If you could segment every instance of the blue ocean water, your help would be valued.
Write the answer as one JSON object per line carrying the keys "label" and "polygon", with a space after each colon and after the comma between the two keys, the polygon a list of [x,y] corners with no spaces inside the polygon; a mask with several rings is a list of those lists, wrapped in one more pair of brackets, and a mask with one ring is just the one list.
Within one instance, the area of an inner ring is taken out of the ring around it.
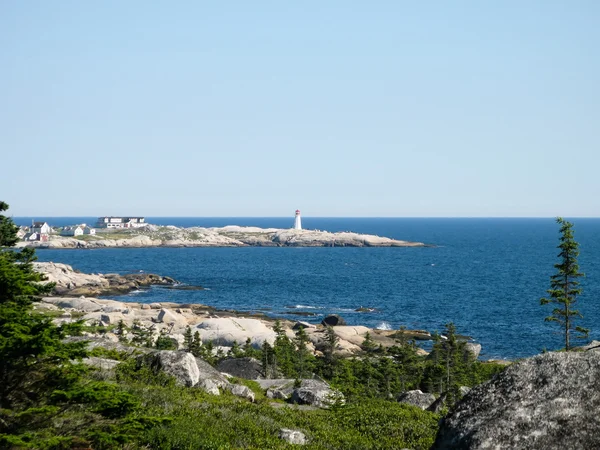
{"label": "blue ocean water", "polygon": [[[335,231],[353,231],[435,244],[426,248],[176,248],[65,250],[39,250],[39,260],[67,263],[82,271],[96,273],[145,271],[171,276],[185,283],[207,287],[205,291],[177,291],[154,288],[129,295],[120,299],[143,302],[165,301],[208,304],[219,308],[253,311],[261,310],[270,315],[294,319],[292,312],[306,311],[317,315],[301,319],[318,323],[324,314],[335,312],[341,315],[351,324],[399,327],[440,331],[447,322],[454,321],[460,333],[469,335],[483,347],[482,358],[514,358],[534,355],[544,350],[561,348],[562,341],[556,325],[543,322],[550,312],[551,306],[540,306],[539,299],[546,294],[557,258],[558,228],[553,219],[310,218],[302,218],[305,228]],[[575,236],[580,245],[580,268],[587,275],[582,280],[583,294],[579,297],[578,306],[584,317],[580,324],[592,329],[591,338],[600,339],[600,219],[571,219],[575,225]],[[184,226],[222,226],[230,224],[285,228],[292,226],[292,218],[146,218],[151,223]],[[93,223],[96,218],[39,218],[54,226],[85,222]],[[375,312],[361,313],[353,311],[360,306],[377,308]],[[14,218],[17,224],[29,224],[32,218]]]}

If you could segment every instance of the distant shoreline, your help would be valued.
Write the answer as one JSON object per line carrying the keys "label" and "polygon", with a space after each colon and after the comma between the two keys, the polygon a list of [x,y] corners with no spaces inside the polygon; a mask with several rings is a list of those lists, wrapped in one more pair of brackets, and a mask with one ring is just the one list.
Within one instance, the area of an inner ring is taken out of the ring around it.
{"label": "distant shoreline", "polygon": [[22,241],[17,244],[18,247],[29,247],[39,249],[85,249],[104,248],[201,247],[421,247],[432,246],[419,242],[405,241],[372,235],[349,232],[332,232],[316,230],[303,230],[233,226],[209,228],[197,227],[183,228],[170,225],[162,226],[149,224],[143,227],[130,229],[113,229],[109,231],[98,231],[96,235],[86,235],[74,237],[66,237],[51,233],[46,241]]}

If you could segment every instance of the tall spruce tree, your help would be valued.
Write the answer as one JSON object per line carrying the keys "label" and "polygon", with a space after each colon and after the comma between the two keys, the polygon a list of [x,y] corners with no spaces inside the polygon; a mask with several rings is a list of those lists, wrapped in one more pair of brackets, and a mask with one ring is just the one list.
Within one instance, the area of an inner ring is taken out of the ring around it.
{"label": "tall spruce tree", "polygon": [[[42,275],[34,271],[32,263],[36,259],[33,249],[14,250],[9,248],[17,241],[16,233],[18,229],[10,219],[0,214],[0,446],[28,447],[33,442],[21,440],[23,435],[34,436],[37,429],[48,427],[59,410],[57,392],[67,392],[76,386],[84,369],[81,365],[74,365],[71,361],[86,356],[85,343],[64,343],[63,339],[68,335],[76,333],[82,327],[79,323],[55,326],[50,319],[33,310],[32,303],[37,296],[48,293],[54,286],[41,284],[44,279]],[[8,210],[8,204],[0,202],[0,211]]]}
{"label": "tall spruce tree", "polygon": [[574,331],[573,338],[584,339],[588,337],[589,329],[575,325],[574,321],[579,318],[583,318],[582,314],[574,308],[578,296],[582,292],[578,279],[585,275],[579,271],[577,259],[579,255],[579,245],[574,239],[573,224],[559,217],[555,220],[560,226],[560,235],[558,248],[560,261],[554,265],[557,272],[551,276],[550,284],[551,288],[547,292],[549,296],[540,300],[542,305],[551,304],[555,305],[551,315],[545,318],[545,321],[558,323],[564,335],[565,350],[571,350],[570,334]]}

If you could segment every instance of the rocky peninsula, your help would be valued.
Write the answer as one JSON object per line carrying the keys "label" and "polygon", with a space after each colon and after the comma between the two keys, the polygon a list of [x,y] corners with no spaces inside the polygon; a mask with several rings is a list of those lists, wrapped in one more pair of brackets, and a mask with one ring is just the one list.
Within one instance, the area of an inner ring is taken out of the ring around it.
{"label": "rocky peninsula", "polygon": [[86,249],[120,247],[130,248],[151,247],[245,247],[249,246],[264,247],[424,247],[424,243],[407,241],[350,232],[332,232],[316,230],[301,230],[232,226],[216,228],[163,226],[149,224],[143,227],[130,229],[106,230],[93,235],[84,235],[73,237],[66,237],[55,234],[50,234],[47,241],[23,241],[18,243],[16,247],[32,247],[40,249]]}

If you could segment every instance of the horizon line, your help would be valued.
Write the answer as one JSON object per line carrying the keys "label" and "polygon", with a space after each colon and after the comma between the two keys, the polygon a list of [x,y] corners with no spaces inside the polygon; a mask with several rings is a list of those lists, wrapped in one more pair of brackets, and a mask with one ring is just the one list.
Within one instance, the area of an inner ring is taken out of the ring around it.
{"label": "horizon line", "polygon": [[[600,216],[570,216],[566,215],[564,216],[303,216],[304,218],[321,219],[555,219],[558,217],[565,217],[575,219],[600,219]],[[153,215],[143,216],[136,215],[131,217],[157,218],[160,219],[170,218],[179,219],[185,218],[204,219],[255,219],[259,218],[272,219],[288,219],[293,216],[197,216],[155,216]],[[79,216],[65,215],[55,216],[39,214],[33,215],[9,216],[16,219],[41,217],[50,218],[78,218],[105,217],[101,216],[77,215]],[[111,217],[129,217],[131,216],[117,216]]]}

